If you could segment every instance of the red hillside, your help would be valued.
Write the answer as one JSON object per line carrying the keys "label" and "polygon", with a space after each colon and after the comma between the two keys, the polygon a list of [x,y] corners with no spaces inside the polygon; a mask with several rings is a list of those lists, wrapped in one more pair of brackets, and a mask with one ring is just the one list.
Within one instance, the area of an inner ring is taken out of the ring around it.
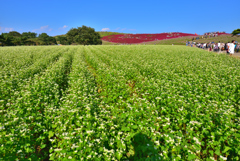
{"label": "red hillside", "polygon": [[111,35],[103,37],[102,40],[110,42],[119,43],[125,43],[130,44],[146,42],[153,41],[168,39],[183,37],[188,36],[197,36],[196,34],[192,34],[176,32],[171,32],[173,33],[169,33],[151,34],[127,34]]}

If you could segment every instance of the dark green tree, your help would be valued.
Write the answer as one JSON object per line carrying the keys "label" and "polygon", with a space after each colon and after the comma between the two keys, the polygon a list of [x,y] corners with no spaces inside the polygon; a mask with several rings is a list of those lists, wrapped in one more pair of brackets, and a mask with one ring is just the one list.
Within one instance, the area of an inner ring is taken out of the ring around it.
{"label": "dark green tree", "polygon": [[32,38],[36,38],[37,37],[37,33],[31,32],[23,32],[22,35],[22,37]]}
{"label": "dark green tree", "polygon": [[45,40],[50,36],[46,33],[42,33],[40,34],[39,34],[38,38]]}
{"label": "dark green tree", "polygon": [[41,45],[52,45],[57,44],[56,39],[55,38],[50,36],[45,33],[40,33],[42,34],[39,34],[38,38],[42,41]]}
{"label": "dark green tree", "polygon": [[95,32],[95,30],[93,28],[89,27],[83,25],[82,27],[74,28],[71,29],[67,34],[67,38],[70,43],[75,43],[85,45],[95,45],[102,44],[101,38],[99,33]]}
{"label": "dark green tree", "polygon": [[20,33],[15,31],[12,31],[8,33],[4,33],[2,34],[4,41],[4,45],[7,46],[16,45],[20,45],[21,43],[21,35]]}
{"label": "dark green tree", "polygon": [[4,40],[2,34],[0,36],[0,45],[3,46]]}
{"label": "dark green tree", "polygon": [[20,37],[13,37],[12,42],[14,45],[21,45],[22,43],[22,38]]}
{"label": "dark green tree", "polygon": [[57,44],[56,39],[53,37],[49,36],[47,39],[48,46],[49,45],[53,45]]}
{"label": "dark green tree", "polygon": [[78,35],[78,29],[74,28],[73,28],[69,30],[66,35],[67,35],[67,39],[70,44],[74,43],[74,37]]}
{"label": "dark green tree", "polygon": [[22,36],[19,32],[15,31],[12,31],[8,33],[8,36],[15,37],[21,37]]}
{"label": "dark green tree", "polygon": [[69,43],[67,37],[63,36],[59,36],[55,39],[57,39],[57,42],[58,40],[60,44],[65,45],[69,45]]}
{"label": "dark green tree", "polygon": [[232,32],[232,36],[234,36],[240,34],[240,29],[237,29]]}
{"label": "dark green tree", "polygon": [[13,41],[13,36],[10,36],[9,33],[2,33],[1,35],[3,43],[2,46],[9,46],[14,45],[12,41]]}
{"label": "dark green tree", "polygon": [[25,35],[24,38],[22,35],[20,45],[26,45],[28,41],[28,39]]}

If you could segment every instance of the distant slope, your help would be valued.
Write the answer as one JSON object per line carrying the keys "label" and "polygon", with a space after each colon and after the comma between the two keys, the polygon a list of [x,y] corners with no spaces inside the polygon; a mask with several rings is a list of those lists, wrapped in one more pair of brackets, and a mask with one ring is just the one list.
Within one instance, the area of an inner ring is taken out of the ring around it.
{"label": "distant slope", "polygon": [[124,34],[122,35],[127,34],[129,33],[126,33],[115,32],[103,31],[98,31],[99,35],[100,33],[101,38],[105,37],[106,36],[115,35]]}
{"label": "distant slope", "polygon": [[202,43],[209,42],[219,42],[219,41],[224,43],[231,42],[233,40],[238,41],[239,44],[240,42],[240,36],[225,35],[221,35],[217,37],[205,38],[197,40],[195,40],[193,41]]}
{"label": "distant slope", "polygon": [[195,37],[198,35],[185,33],[177,32],[170,32],[172,33],[168,33],[150,34],[124,34],[104,36],[102,39],[102,40],[110,42],[126,44],[135,44],[140,43],[153,41],[166,40],[175,38],[179,38],[189,36]]}
{"label": "distant slope", "polygon": [[[102,31],[96,31],[100,34],[101,38],[105,36],[115,35],[124,34],[129,34],[127,33],[114,32]],[[62,34],[64,35],[57,35],[53,37],[57,37],[61,36],[66,37],[66,34]]]}
{"label": "distant slope", "polygon": [[[152,41],[148,42],[136,43],[142,45],[144,44],[149,45],[155,45],[153,44],[160,45],[173,45],[171,44],[178,45],[185,45],[186,43],[186,41],[192,41],[193,36],[185,36],[187,37],[176,38],[164,40]],[[219,42],[219,41],[224,43],[229,42],[231,42],[233,40],[238,41],[240,44],[240,36],[236,36],[232,37],[231,35],[221,35],[217,37],[205,38],[202,39],[202,36],[199,35],[200,39],[198,40],[194,40],[194,42],[206,43],[213,42]],[[103,41],[103,45],[107,45],[122,44],[120,43],[115,43],[111,42]]]}
{"label": "distant slope", "polygon": [[[191,36],[185,36],[187,37],[175,38],[164,40],[153,41],[138,43],[135,44],[138,45],[145,45],[143,44],[150,45],[173,45],[171,44],[180,45],[185,45],[186,43],[186,41],[191,41],[193,37]],[[121,44],[123,43],[118,43],[110,42],[102,40],[104,46],[105,45],[116,45]]]}
{"label": "distant slope", "polygon": [[[221,35],[217,37],[203,38],[199,34],[199,38],[201,39],[195,40],[193,41],[195,42],[204,43],[215,42],[215,43],[220,41],[220,42],[224,43],[231,42],[233,40],[234,40],[240,43],[240,36],[236,36],[232,37],[231,35],[227,34],[223,35]],[[166,45],[170,45],[174,44],[175,45],[185,45],[186,43],[186,41],[192,41],[192,38],[194,37],[181,37],[183,38],[178,38],[166,40],[157,41],[149,42],[144,43],[147,44],[151,44]]]}

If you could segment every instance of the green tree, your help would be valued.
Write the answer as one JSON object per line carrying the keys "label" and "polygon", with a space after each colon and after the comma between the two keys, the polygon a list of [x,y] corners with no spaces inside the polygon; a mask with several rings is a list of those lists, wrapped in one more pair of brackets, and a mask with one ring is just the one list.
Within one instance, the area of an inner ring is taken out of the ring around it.
{"label": "green tree", "polygon": [[56,39],[53,37],[49,36],[47,39],[48,46],[49,45],[53,45],[57,44]]}
{"label": "green tree", "polygon": [[42,41],[41,45],[52,45],[57,44],[56,39],[55,38],[50,36],[45,33],[40,33],[42,34],[39,34],[38,38]]}
{"label": "green tree", "polygon": [[3,46],[4,40],[2,34],[0,36],[0,45]]}
{"label": "green tree", "polygon": [[20,45],[21,41],[21,35],[20,33],[15,31],[12,31],[8,33],[3,33],[2,36],[3,36],[4,46],[5,46]]}
{"label": "green tree", "polygon": [[21,45],[22,41],[22,38],[20,37],[13,37],[12,42],[14,45]]}
{"label": "green tree", "polygon": [[55,39],[57,39],[57,42],[58,40],[60,44],[65,45],[69,45],[69,43],[67,37],[63,36],[59,36]]}
{"label": "green tree", "polygon": [[22,35],[22,37],[32,38],[36,38],[37,37],[37,33],[31,32],[23,32]]}
{"label": "green tree", "polygon": [[39,34],[38,38],[43,39],[41,40],[45,40],[50,36],[46,33],[43,33]]}
{"label": "green tree", "polygon": [[240,29],[237,29],[232,32],[232,36],[234,36],[240,34]]}
{"label": "green tree", "polygon": [[88,27],[83,25],[82,27],[74,28],[68,31],[67,36],[68,41],[71,43],[75,43],[85,45],[95,45],[102,44],[102,42],[100,38],[100,34],[93,29],[94,28]]}
{"label": "green tree", "polygon": [[9,33],[2,33],[1,35],[3,43],[2,46],[9,46],[14,45],[12,41],[13,41],[13,36],[10,36]]}
{"label": "green tree", "polygon": [[21,37],[22,36],[19,32],[15,31],[12,31],[8,33],[8,36],[17,37]]}
{"label": "green tree", "polygon": [[67,33],[67,39],[70,44],[74,43],[74,37],[78,35],[78,29],[74,28],[70,29]]}

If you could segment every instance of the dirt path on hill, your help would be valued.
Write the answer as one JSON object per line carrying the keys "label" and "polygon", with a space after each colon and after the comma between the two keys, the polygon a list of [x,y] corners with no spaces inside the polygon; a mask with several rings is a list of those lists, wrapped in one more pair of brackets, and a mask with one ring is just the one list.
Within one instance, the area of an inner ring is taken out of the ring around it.
{"label": "dirt path on hill", "polygon": [[240,52],[233,54],[237,56],[240,57]]}

